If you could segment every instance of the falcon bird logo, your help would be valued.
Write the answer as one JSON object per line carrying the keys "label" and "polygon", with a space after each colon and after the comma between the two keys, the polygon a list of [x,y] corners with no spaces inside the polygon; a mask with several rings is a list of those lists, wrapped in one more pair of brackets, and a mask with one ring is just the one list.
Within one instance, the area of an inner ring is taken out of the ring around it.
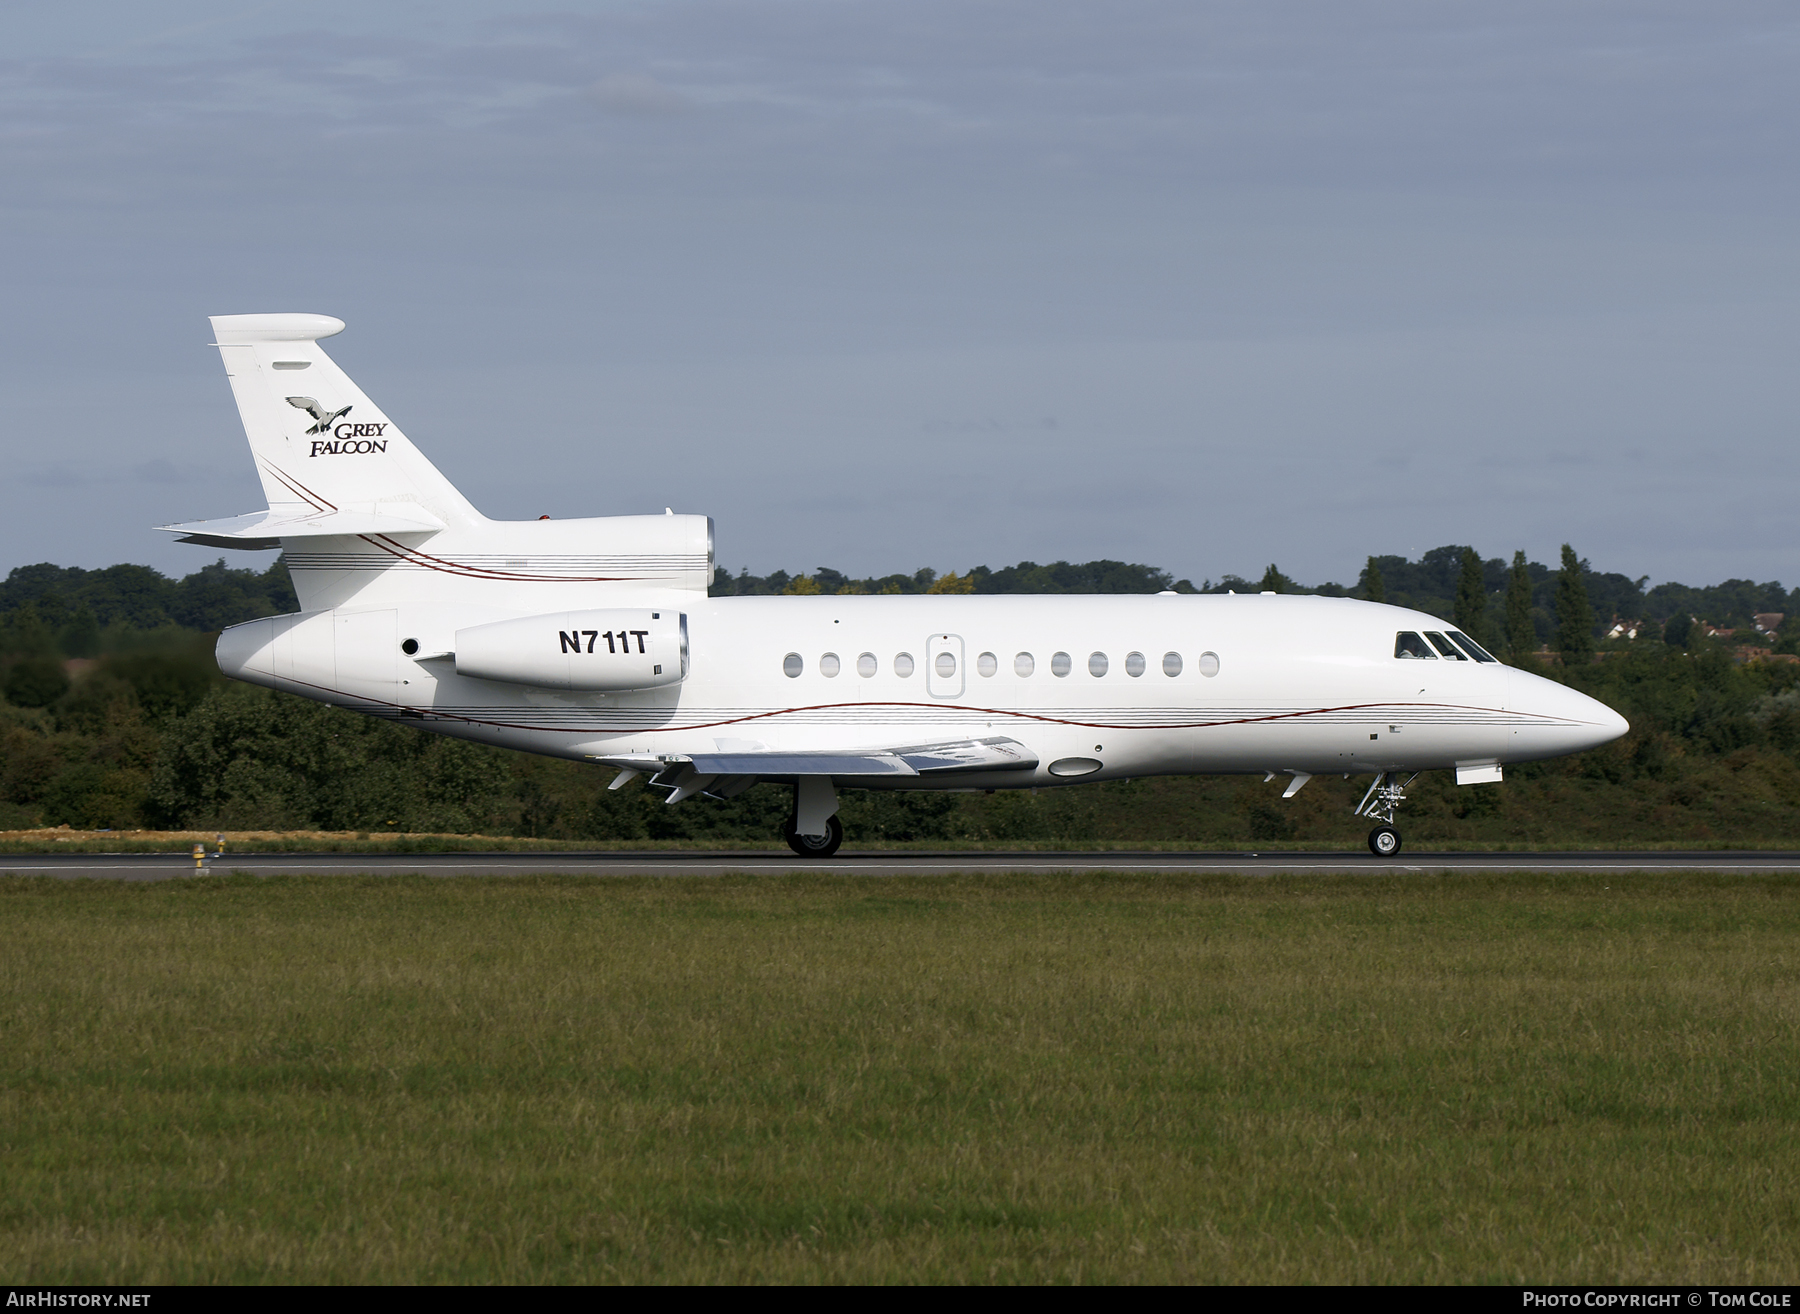
{"label": "falcon bird logo", "polygon": [[309,413],[317,422],[305,432],[310,435],[325,433],[335,421],[349,413],[352,407],[348,405],[336,411],[326,412],[317,400],[309,397],[294,396],[286,399],[291,406]]}

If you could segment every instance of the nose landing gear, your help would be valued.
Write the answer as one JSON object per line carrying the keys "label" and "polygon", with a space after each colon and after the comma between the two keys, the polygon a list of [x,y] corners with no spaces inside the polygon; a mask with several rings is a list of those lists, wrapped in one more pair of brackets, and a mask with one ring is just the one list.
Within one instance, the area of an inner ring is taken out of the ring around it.
{"label": "nose landing gear", "polygon": [[1398,772],[1378,772],[1354,815],[1367,817],[1380,823],[1368,835],[1368,846],[1376,857],[1393,857],[1401,850],[1401,835],[1393,824],[1396,808],[1405,798],[1404,790],[1420,773],[1415,772],[1401,780]]}

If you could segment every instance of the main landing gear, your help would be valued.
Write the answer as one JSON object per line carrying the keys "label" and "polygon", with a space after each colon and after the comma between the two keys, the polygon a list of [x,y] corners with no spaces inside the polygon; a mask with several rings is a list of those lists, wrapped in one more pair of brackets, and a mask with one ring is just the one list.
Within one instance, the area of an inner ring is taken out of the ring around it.
{"label": "main landing gear", "polygon": [[836,813],[838,801],[833,781],[827,776],[803,776],[796,780],[794,812],[784,826],[784,839],[795,854],[804,858],[824,859],[834,855],[843,842],[844,828]]}
{"label": "main landing gear", "polygon": [[844,834],[842,823],[834,814],[826,821],[827,833],[822,836],[805,835],[798,832],[792,819],[785,823],[783,830],[785,841],[796,855],[807,858],[827,858],[835,854],[843,842]]}
{"label": "main landing gear", "polygon": [[1420,773],[1413,773],[1402,780],[1398,772],[1379,772],[1356,810],[1355,815],[1368,817],[1380,823],[1368,835],[1368,846],[1376,857],[1392,857],[1398,854],[1402,845],[1401,835],[1393,824],[1396,808],[1405,798],[1404,790]]}

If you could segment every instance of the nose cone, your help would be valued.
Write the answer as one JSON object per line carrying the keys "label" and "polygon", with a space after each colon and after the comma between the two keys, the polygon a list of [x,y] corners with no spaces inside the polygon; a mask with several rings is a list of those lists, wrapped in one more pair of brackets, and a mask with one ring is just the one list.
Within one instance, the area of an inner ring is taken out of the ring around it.
{"label": "nose cone", "polygon": [[1533,760],[1588,751],[1614,741],[1629,732],[1629,721],[1605,704],[1581,692],[1542,677],[1514,669],[1511,679],[1511,706],[1514,717],[1513,760]]}
{"label": "nose cone", "polygon": [[1590,747],[1597,747],[1614,741],[1626,735],[1630,729],[1629,721],[1609,706],[1595,699],[1582,695],[1595,716],[1595,732],[1597,736]]}

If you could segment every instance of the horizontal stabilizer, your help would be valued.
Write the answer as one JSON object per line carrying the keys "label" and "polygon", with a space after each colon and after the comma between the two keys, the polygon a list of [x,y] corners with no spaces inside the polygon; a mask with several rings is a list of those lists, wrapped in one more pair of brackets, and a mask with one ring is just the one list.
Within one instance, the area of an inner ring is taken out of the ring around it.
{"label": "horizontal stabilizer", "polygon": [[224,519],[166,525],[157,528],[184,536],[176,541],[213,547],[262,550],[280,547],[283,538],[378,534],[431,534],[445,529],[444,523],[422,508],[408,504],[405,515],[347,510],[297,513],[289,509],[255,512]]}

